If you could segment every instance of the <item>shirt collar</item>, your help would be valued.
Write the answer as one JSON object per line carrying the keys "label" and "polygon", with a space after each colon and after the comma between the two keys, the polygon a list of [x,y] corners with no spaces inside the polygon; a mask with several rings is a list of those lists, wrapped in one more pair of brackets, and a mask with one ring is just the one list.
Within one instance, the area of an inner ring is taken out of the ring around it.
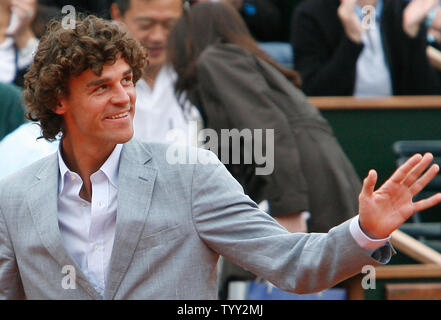
{"label": "shirt collar", "polygon": [[115,148],[104,164],[102,166],[100,169],[107,177],[114,187],[117,187],[118,183],[118,178],[119,168],[120,158],[123,144],[117,144]]}
{"label": "shirt collar", "polygon": [[[113,186],[117,188],[119,168],[120,158],[123,144],[117,144],[110,156],[109,156],[105,162],[98,171],[102,171]],[[64,189],[66,173],[72,173],[65,163],[61,153],[62,143],[60,143],[58,150],[58,159],[59,167],[61,178],[59,192],[60,192]]]}

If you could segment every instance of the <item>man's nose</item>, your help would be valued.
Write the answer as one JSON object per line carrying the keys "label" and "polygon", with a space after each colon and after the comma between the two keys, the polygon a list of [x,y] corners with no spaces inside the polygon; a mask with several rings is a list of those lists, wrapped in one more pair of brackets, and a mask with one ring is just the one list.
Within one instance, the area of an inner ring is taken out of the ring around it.
{"label": "man's nose", "polygon": [[151,31],[149,36],[150,40],[150,42],[160,42],[162,43],[166,41],[168,34],[169,30],[159,23],[158,23],[154,25]]}
{"label": "man's nose", "polygon": [[130,100],[130,97],[128,92],[128,88],[124,87],[123,85],[119,83],[119,84],[115,86],[111,100],[112,103],[114,104],[121,105],[125,105],[129,104]]}

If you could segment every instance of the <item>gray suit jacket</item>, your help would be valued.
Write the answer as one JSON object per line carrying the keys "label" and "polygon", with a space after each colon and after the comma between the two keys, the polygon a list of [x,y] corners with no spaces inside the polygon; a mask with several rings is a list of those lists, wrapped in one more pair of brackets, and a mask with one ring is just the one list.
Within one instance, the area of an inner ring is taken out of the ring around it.
{"label": "gray suit jacket", "polygon": [[[291,234],[258,208],[212,153],[199,149],[180,149],[194,156],[213,159],[216,164],[171,164],[166,160],[167,146],[141,143],[134,139],[123,146],[119,171],[118,202],[116,232],[104,297],[106,299],[217,299],[217,282],[216,265],[220,255],[267,279],[282,289],[303,293],[317,291],[331,286],[359,272],[364,265],[376,265],[389,259],[392,252],[391,246],[383,247],[377,261],[359,247],[350,234],[348,221],[324,234]],[[57,158],[55,153],[0,182],[0,299],[97,299],[101,298],[62,245],[57,216],[58,177],[59,173]],[[63,266],[74,266],[76,273],[76,289],[63,289]]]}

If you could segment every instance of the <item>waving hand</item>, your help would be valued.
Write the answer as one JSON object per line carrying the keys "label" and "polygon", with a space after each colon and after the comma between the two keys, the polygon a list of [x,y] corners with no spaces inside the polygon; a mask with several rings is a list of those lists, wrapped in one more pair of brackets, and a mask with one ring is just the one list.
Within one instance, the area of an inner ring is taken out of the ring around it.
{"label": "waving hand", "polygon": [[410,217],[416,212],[424,210],[433,206],[441,201],[441,193],[436,194],[426,199],[421,200],[417,202],[413,202],[413,197],[417,194],[435,177],[439,170],[438,165],[434,164],[423,174],[422,174],[433,160],[432,154],[428,153],[423,156],[419,154],[413,156],[402,165],[395,172],[378,190],[374,191],[375,186],[377,179],[377,174],[375,170],[371,170],[363,183],[362,190],[359,197],[359,204],[360,226],[365,233],[372,238],[385,238],[398,228]]}

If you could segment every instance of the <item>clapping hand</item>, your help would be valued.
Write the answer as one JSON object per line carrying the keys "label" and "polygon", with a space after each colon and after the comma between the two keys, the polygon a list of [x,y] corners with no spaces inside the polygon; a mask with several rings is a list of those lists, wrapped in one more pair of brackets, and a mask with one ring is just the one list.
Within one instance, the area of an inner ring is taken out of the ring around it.
{"label": "clapping hand", "polygon": [[341,0],[341,3],[338,9],[338,15],[343,25],[343,27],[348,38],[357,43],[361,43],[362,39],[363,30],[361,21],[355,11],[355,6],[358,0]]}
{"label": "clapping hand", "polygon": [[441,193],[438,193],[428,198],[415,202],[411,199],[418,193],[435,177],[439,170],[438,165],[434,164],[423,174],[425,170],[433,160],[432,154],[428,153],[423,156],[419,154],[413,156],[397,169],[394,173],[378,190],[374,191],[375,186],[377,179],[377,174],[375,170],[371,170],[363,183],[362,190],[359,197],[359,209],[360,227],[369,237],[378,239],[388,237],[392,232],[398,228],[410,217],[415,213],[431,207],[441,202]]}
{"label": "clapping hand", "polygon": [[435,8],[438,4],[439,0],[412,0],[405,9],[403,13],[403,29],[411,38],[415,37],[418,33],[420,25],[425,19],[432,8]]}

